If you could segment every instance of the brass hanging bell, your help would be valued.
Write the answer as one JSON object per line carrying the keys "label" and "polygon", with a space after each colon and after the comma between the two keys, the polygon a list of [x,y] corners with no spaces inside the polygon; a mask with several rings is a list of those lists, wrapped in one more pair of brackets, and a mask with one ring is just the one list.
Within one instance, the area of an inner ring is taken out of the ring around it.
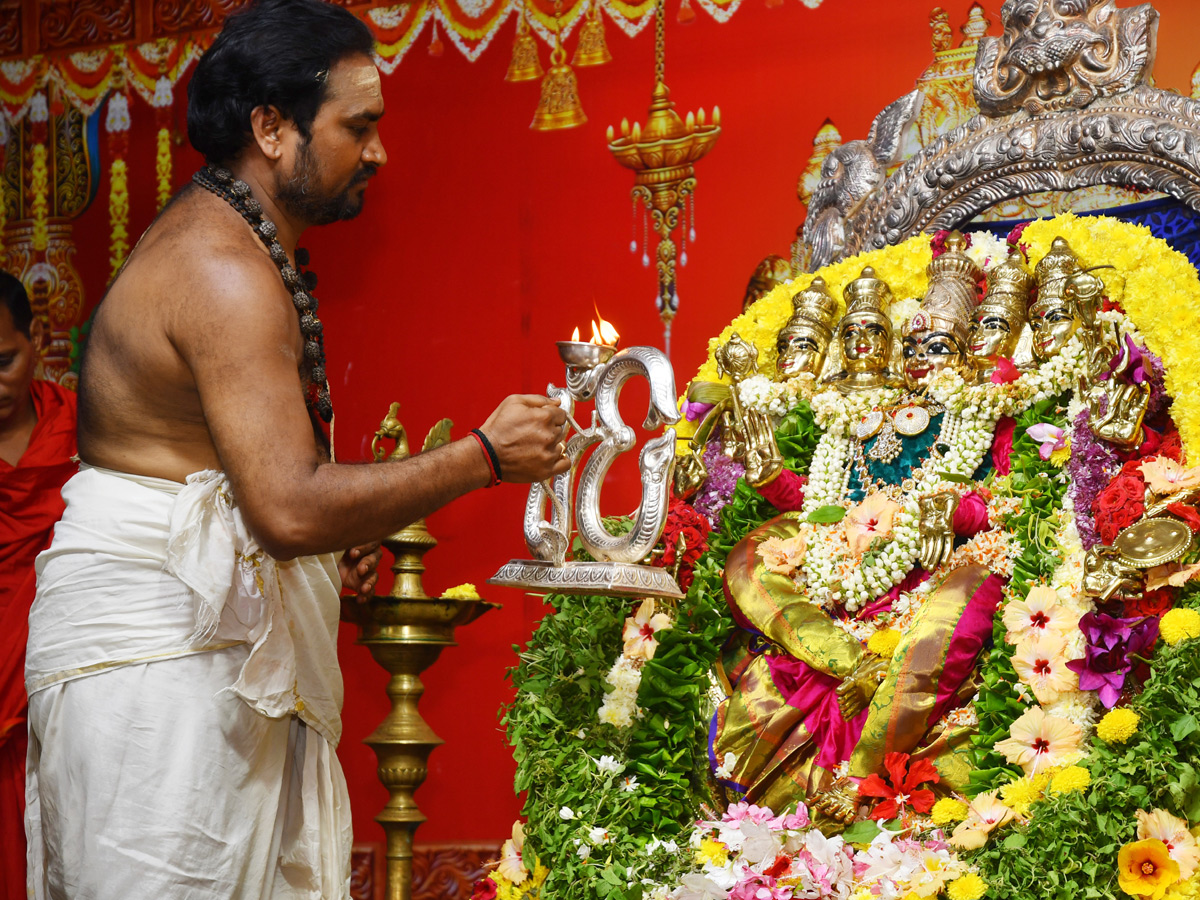
{"label": "brass hanging bell", "polygon": [[517,31],[513,46],[512,57],[504,80],[510,82],[523,82],[538,79],[543,75],[543,69],[540,63],[536,38],[530,31],[525,13],[523,12],[518,20]]}
{"label": "brass hanging bell", "polygon": [[566,55],[556,34],[556,45],[550,56],[551,67],[542,80],[540,100],[530,127],[535,130],[553,130],[577,127],[588,121],[581,107],[575,73],[565,61]]}
{"label": "brass hanging bell", "polygon": [[593,5],[581,28],[578,44],[572,61],[574,65],[582,67],[601,65],[611,61],[612,57],[606,45],[605,31],[598,3]]}

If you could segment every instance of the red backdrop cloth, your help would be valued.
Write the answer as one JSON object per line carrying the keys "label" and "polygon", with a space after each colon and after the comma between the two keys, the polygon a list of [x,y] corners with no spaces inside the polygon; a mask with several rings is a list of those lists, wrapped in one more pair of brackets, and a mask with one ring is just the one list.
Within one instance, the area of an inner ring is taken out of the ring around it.
{"label": "red backdrop cloth", "polygon": [[31,390],[38,419],[28,448],[15,467],[0,460],[0,900],[25,898],[25,836],[23,827],[27,700],[24,688],[24,666],[28,627],[28,613],[35,594],[34,559],[50,544],[54,526],[64,511],[60,488],[76,470],[76,397],[73,392],[46,381],[33,381]]}

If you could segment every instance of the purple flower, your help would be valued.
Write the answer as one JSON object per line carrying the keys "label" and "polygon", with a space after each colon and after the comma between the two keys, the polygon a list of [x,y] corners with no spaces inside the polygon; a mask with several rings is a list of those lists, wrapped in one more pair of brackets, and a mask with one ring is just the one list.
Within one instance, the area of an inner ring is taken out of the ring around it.
{"label": "purple flower", "polygon": [[1078,674],[1080,690],[1089,691],[1096,690],[1103,705],[1110,710],[1119,701],[1127,676],[1135,664],[1132,657],[1146,655],[1158,639],[1159,625],[1157,617],[1115,618],[1103,613],[1089,613],[1080,619],[1079,626],[1088,641],[1084,659],[1068,661],[1067,667]]}
{"label": "purple flower", "polygon": [[715,527],[719,527],[719,512],[733,496],[738,480],[744,473],[744,466],[737,462],[728,458],[722,451],[720,441],[712,441],[707,445],[703,458],[708,474],[707,479],[694,500],[693,507],[696,511],[706,516]]}
{"label": "purple flower", "polygon": [[1097,440],[1090,430],[1090,411],[1085,409],[1074,419],[1071,436],[1072,455],[1066,467],[1070,493],[1076,514],[1076,525],[1084,549],[1089,550],[1099,542],[1092,510],[1094,500],[1120,470],[1121,462],[1110,446]]}
{"label": "purple flower", "polygon": [[1124,341],[1125,347],[1118,350],[1109,364],[1108,371],[1100,375],[1100,380],[1106,380],[1112,376],[1126,376],[1132,383],[1140,384],[1147,380],[1147,371],[1146,362],[1141,351],[1129,335],[1124,335]]}
{"label": "purple flower", "polygon": [[683,417],[688,421],[701,421],[713,407],[713,404],[684,400],[682,408]]}

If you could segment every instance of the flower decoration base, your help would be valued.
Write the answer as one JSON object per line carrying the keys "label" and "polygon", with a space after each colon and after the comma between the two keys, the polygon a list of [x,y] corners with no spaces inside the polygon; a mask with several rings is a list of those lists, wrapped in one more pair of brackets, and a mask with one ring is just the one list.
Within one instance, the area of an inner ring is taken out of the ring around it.
{"label": "flower decoration base", "polygon": [[674,578],[664,569],[637,564],[606,562],[569,562],[561,565],[539,560],[510,560],[487,583],[503,586],[516,587],[532,591],[543,590],[550,593],[588,595],[594,594],[645,597],[680,598],[684,596]]}

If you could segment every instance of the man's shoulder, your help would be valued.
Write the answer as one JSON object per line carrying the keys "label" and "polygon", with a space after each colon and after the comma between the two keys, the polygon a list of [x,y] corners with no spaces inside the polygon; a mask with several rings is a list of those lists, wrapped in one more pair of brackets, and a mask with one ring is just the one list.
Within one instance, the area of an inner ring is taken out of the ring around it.
{"label": "man's shoulder", "polygon": [[131,259],[129,268],[117,283],[124,292],[148,290],[167,304],[179,308],[184,320],[203,321],[214,315],[238,317],[258,306],[291,308],[279,271],[250,227],[217,198],[196,190],[178,197],[146,234],[142,252]]}

